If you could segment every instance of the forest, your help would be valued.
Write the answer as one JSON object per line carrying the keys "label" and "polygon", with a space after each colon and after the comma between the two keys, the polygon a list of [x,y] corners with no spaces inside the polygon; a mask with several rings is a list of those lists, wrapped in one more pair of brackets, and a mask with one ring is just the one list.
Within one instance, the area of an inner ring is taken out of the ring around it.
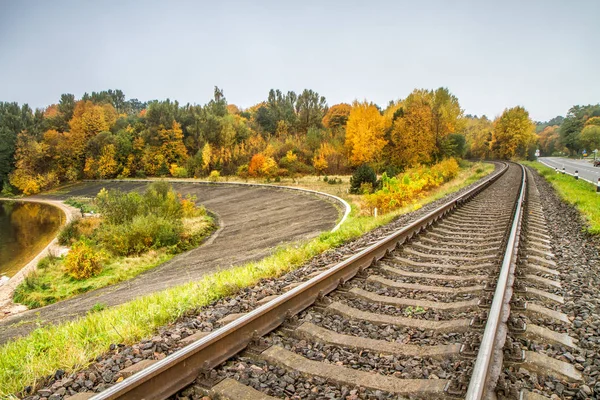
{"label": "forest", "polygon": [[87,93],[77,100],[73,94],[63,94],[56,104],[34,111],[26,104],[0,101],[0,184],[5,194],[33,194],[76,180],[157,176],[172,177],[199,177],[233,175],[268,179],[307,174],[346,174],[367,163],[378,173],[387,172],[388,177],[418,165],[431,165],[450,157],[509,159],[531,157],[538,145],[547,155],[562,150],[577,152],[600,136],[600,106],[574,106],[564,120],[552,120],[544,125],[532,121],[527,110],[520,106],[506,109],[495,120],[464,114],[457,97],[446,88],[432,90],[416,89],[405,98],[391,101],[384,108],[366,100],[329,106],[325,97],[308,88],[298,94],[293,91],[270,90],[265,101],[244,109],[228,102],[223,91],[215,86],[212,98],[204,105],[188,104],[182,105],[169,99],[144,102],[127,98],[121,89]]}

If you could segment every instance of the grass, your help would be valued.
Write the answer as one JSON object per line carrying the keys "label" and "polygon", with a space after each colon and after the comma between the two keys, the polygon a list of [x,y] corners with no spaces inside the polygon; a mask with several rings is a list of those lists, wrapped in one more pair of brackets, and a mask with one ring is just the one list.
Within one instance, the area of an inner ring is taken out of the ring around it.
{"label": "grass", "polygon": [[261,279],[277,277],[297,268],[313,257],[389,222],[398,216],[417,209],[450,193],[457,191],[493,171],[493,166],[478,163],[469,165],[460,172],[458,177],[408,207],[377,217],[360,216],[356,205],[347,220],[338,231],[323,233],[318,237],[306,242],[286,245],[276,249],[272,255],[261,260],[207,275],[199,280],[136,299],[119,306],[105,309],[94,306],[86,316],[76,320],[40,327],[27,336],[7,343],[0,348],[0,395],[8,395],[40,382],[40,378],[61,369],[70,372],[86,367],[96,357],[104,353],[112,343],[134,343],[153,334],[158,327],[171,323],[183,316],[222,298],[233,294],[240,289],[256,285]]}
{"label": "grass", "polygon": [[90,213],[92,212],[97,213],[97,208],[94,204],[93,199],[84,198],[78,197],[71,197],[64,201],[64,203],[78,209],[83,211],[83,213]]}
{"label": "grass", "polygon": [[16,288],[13,299],[17,303],[26,305],[30,308],[36,308],[67,299],[76,295],[130,279],[145,271],[153,268],[171,259],[174,255],[168,253],[165,249],[153,250],[136,257],[117,257],[103,264],[102,273],[83,280],[76,280],[64,272],[63,257],[48,262],[44,259],[40,261],[44,266],[38,265],[38,269],[26,277],[25,281]]}
{"label": "grass", "polygon": [[[64,257],[58,257],[48,256],[39,261],[37,270],[27,276],[23,283],[16,288],[13,298],[15,302],[27,305],[30,308],[37,308],[87,292],[130,279],[171,259],[175,255],[166,248],[155,249],[137,256],[123,257],[106,254],[102,270],[98,275],[82,280],[78,280],[65,273],[64,262]],[[185,231],[197,237],[206,237],[213,231],[214,225],[211,218],[207,216],[199,218],[188,218],[183,220]]]}
{"label": "grass", "polygon": [[572,176],[565,174],[557,174],[554,169],[548,167],[538,162],[522,162],[523,164],[533,168],[539,172],[554,188],[558,193],[561,199],[567,203],[573,205],[582,215],[587,225],[586,230],[591,234],[596,235],[600,235],[600,195],[596,193],[596,186],[588,182],[581,180],[575,180]]}

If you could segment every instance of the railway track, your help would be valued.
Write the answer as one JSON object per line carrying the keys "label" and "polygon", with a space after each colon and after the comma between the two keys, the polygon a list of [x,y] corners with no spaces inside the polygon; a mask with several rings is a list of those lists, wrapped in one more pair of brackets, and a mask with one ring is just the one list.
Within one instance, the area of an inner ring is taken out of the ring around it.
{"label": "railway track", "polygon": [[578,385],[582,374],[565,361],[545,355],[549,345],[576,348],[576,342],[568,334],[569,318],[558,310],[562,300],[558,279],[537,191],[523,168],[515,164],[504,164],[496,174],[460,197],[343,261],[321,271],[277,297],[264,299],[263,305],[245,315],[230,315],[215,331],[196,334],[183,349],[157,362],[93,397],[97,399],[190,397],[190,393],[203,393],[220,398],[239,399],[301,398],[388,399],[401,397],[420,398],[510,398],[537,399],[537,394],[515,377],[526,373],[556,376],[558,380]]}

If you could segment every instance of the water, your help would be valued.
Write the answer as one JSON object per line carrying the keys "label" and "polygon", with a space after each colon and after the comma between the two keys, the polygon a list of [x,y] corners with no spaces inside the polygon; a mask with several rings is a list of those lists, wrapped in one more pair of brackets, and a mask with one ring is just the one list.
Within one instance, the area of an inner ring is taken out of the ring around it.
{"label": "water", "polygon": [[59,208],[46,204],[27,202],[0,201],[0,275],[12,276],[16,273],[38,254],[56,235],[64,218],[64,214]]}

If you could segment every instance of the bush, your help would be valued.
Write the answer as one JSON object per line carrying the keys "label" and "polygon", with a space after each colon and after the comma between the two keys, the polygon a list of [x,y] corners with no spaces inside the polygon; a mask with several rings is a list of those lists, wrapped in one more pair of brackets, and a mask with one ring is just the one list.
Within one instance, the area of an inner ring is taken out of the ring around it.
{"label": "bush", "polygon": [[97,252],[91,245],[84,241],[77,241],[72,247],[70,251],[65,258],[65,269],[68,274],[75,279],[78,280],[86,279],[97,275],[101,272],[102,268],[101,262],[102,258],[101,253]]}
{"label": "bush", "polygon": [[80,220],[78,219],[74,219],[67,224],[60,232],[58,236],[58,241],[60,245],[67,246],[76,241],[79,240],[80,234],[77,226]]}
{"label": "bush", "polygon": [[170,168],[169,169],[170,175],[176,178],[187,178],[188,176],[188,171],[185,167],[181,167],[176,164],[172,164]]}
{"label": "bush", "polygon": [[102,189],[97,196],[97,203],[99,211],[107,223],[112,224],[121,224],[132,220],[134,216],[138,214],[141,206],[142,200],[141,196],[137,192],[126,193],[116,190],[107,191],[106,189]]}
{"label": "bush", "polygon": [[101,214],[105,219],[108,224],[118,225],[130,222],[136,215],[153,214],[168,218],[181,218],[182,214],[182,206],[177,195],[168,182],[158,181],[149,185],[145,193],[141,195],[135,192],[125,193],[118,190],[113,190],[109,191],[102,189],[97,197],[96,203]]}
{"label": "bush", "polygon": [[56,262],[59,258],[52,254],[49,254],[38,261],[37,268],[40,269],[45,269],[55,264]]}
{"label": "bush", "polygon": [[248,173],[249,168],[247,164],[246,164],[239,166],[237,170],[237,174],[240,178],[244,179],[248,179],[249,175],[249,171]]}
{"label": "bush", "polygon": [[210,172],[208,179],[211,182],[217,182],[219,181],[221,176],[219,171],[215,170],[214,170]]}
{"label": "bush", "polygon": [[370,183],[372,188],[375,188],[377,184],[377,178],[375,173],[373,169],[369,165],[365,164],[357,169],[352,176],[350,180],[350,193],[355,194],[361,194],[361,186],[365,183]]}
{"label": "bush", "polygon": [[154,214],[137,215],[130,223],[118,225],[105,225],[98,233],[99,241],[103,244],[106,249],[117,255],[127,256],[134,255],[138,255],[150,249],[176,245],[179,241],[181,235],[183,231],[183,226],[181,220],[168,219]]}
{"label": "bush", "polygon": [[423,196],[426,191],[435,188],[457,176],[459,171],[459,166],[456,160],[452,158],[440,162],[430,167],[419,166],[411,169],[402,174],[397,177],[388,177],[386,173],[383,174],[381,180],[381,189],[376,192],[365,197],[366,204],[371,208],[377,208],[383,213],[405,206]]}

